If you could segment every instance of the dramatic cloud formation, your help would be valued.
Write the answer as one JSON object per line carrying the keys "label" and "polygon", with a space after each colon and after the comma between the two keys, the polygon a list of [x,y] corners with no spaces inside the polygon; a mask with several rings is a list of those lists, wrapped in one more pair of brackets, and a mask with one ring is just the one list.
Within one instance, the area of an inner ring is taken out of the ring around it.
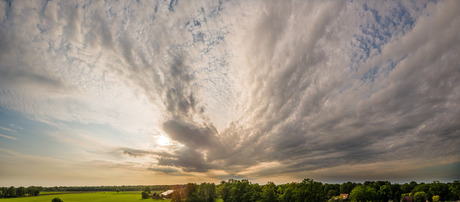
{"label": "dramatic cloud formation", "polygon": [[[370,1],[200,1],[105,1],[0,1],[0,141],[2,171],[0,175],[10,186],[21,175],[9,161],[14,157],[22,162],[34,155],[46,156],[45,161],[92,179],[92,175],[83,173],[88,169],[109,170],[104,176],[87,183],[145,183],[154,184],[238,178],[284,182],[306,178],[329,181],[385,179],[390,180],[451,180],[460,178],[460,58],[460,1]],[[57,154],[44,146],[31,146],[35,140],[48,146],[61,144],[63,154]],[[129,169],[129,175],[117,182],[109,178]],[[21,178],[20,183],[38,183],[44,179],[34,178],[29,182]],[[70,166],[65,164],[70,157],[78,159]],[[48,184],[61,183],[57,177]]]}

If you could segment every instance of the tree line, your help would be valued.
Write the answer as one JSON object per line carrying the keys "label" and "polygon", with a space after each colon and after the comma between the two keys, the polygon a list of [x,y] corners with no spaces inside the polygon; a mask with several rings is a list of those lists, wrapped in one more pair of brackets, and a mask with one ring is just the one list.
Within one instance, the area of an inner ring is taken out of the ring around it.
{"label": "tree line", "polygon": [[34,196],[38,196],[42,187],[30,186],[26,188],[22,186],[17,188],[16,188],[13,186],[9,187],[1,187],[0,190],[0,198],[11,198],[15,197]]}
{"label": "tree line", "polygon": [[148,187],[153,190],[166,190],[171,188],[171,185],[124,185],[122,186],[62,186],[48,187],[44,187],[43,186],[42,191],[47,192],[57,192],[55,191],[62,192],[66,191],[85,192],[91,192],[112,191],[141,191]]}
{"label": "tree line", "polygon": [[[174,191],[171,197],[172,201],[201,202],[212,202],[217,198],[221,198],[226,202],[257,202],[255,201],[268,202],[315,201],[341,201],[345,200],[358,201],[380,201],[385,202],[390,200],[397,201],[404,200],[408,196],[412,197],[415,201],[439,201],[460,200],[460,181],[457,180],[449,183],[443,183],[436,181],[429,183],[418,183],[414,181],[402,184],[392,183],[388,181],[367,181],[363,183],[348,182],[340,184],[331,184],[318,182],[311,179],[305,179],[301,182],[296,182],[278,185],[272,182],[262,185],[245,180],[235,180],[231,179],[227,181],[223,181],[218,185],[211,183],[203,183],[201,184],[189,183],[183,186],[176,186]],[[339,194],[349,194],[347,199],[341,198]]]}

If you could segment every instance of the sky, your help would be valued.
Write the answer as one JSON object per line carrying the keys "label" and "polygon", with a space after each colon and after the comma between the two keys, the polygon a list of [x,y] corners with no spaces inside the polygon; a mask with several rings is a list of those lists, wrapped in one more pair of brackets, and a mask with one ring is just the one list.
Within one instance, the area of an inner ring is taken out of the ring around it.
{"label": "sky", "polygon": [[180,0],[72,1],[18,1],[0,0],[0,186],[58,186],[170,184],[193,182],[218,182],[229,179],[244,179],[263,184],[269,181],[277,183],[298,182],[305,178],[326,182],[339,183],[348,181],[385,180],[399,182],[440,180],[446,182],[460,179],[460,1],[452,0],[434,1],[347,1],[209,0],[191,1]]}

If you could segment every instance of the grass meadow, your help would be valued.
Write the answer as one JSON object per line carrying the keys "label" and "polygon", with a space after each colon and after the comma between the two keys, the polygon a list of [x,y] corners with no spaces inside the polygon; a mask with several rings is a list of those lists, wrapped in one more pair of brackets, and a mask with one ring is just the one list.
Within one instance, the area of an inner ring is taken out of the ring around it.
{"label": "grass meadow", "polygon": [[118,194],[115,192],[101,192],[79,193],[45,193],[51,195],[41,195],[33,197],[10,198],[0,199],[1,202],[50,202],[53,198],[57,197],[61,199],[65,202],[116,202],[161,202],[168,202],[171,200],[161,200],[145,199],[141,199],[141,191],[129,191],[127,192],[119,192]]}

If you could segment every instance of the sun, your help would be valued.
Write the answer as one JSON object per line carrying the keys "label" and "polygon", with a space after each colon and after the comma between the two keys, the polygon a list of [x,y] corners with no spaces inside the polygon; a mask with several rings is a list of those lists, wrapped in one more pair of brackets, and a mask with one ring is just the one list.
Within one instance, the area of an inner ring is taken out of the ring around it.
{"label": "sun", "polygon": [[166,146],[171,145],[171,140],[167,137],[163,135],[161,135],[157,140],[157,144],[161,146]]}

